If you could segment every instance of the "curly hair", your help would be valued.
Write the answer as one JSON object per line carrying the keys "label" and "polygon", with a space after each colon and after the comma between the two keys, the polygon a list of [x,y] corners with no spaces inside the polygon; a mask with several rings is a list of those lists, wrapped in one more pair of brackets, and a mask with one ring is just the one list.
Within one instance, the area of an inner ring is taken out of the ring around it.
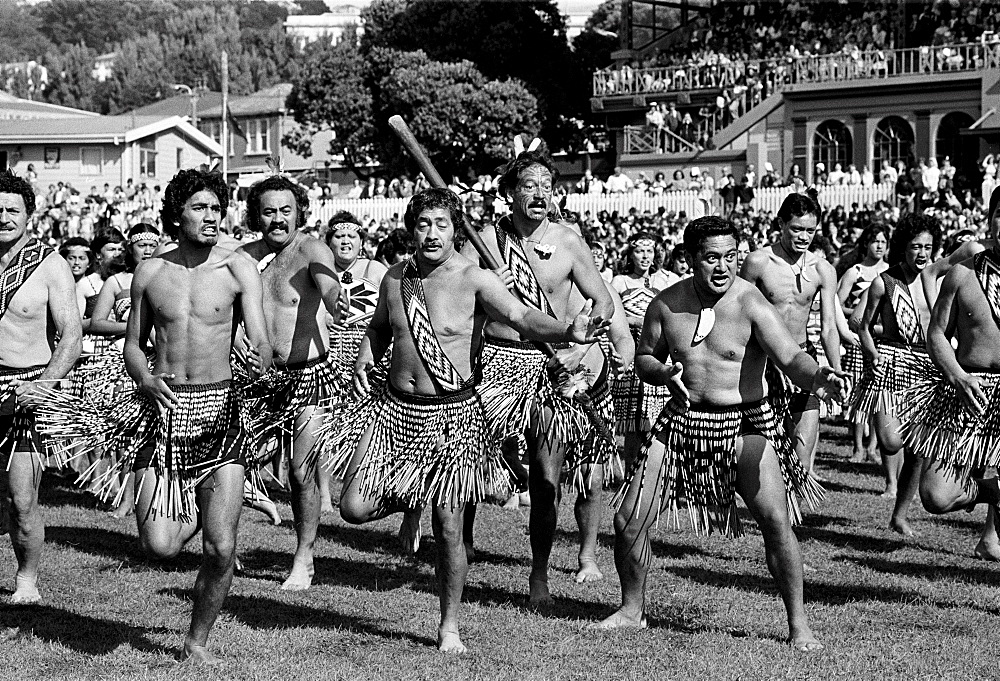
{"label": "curly hair", "polygon": [[282,175],[273,175],[252,185],[247,195],[246,226],[250,231],[261,232],[260,202],[264,194],[269,191],[290,191],[295,199],[297,211],[296,229],[301,229],[305,227],[309,213],[309,199],[305,187]]}
{"label": "curly hair", "polygon": [[921,234],[926,233],[931,234],[933,252],[937,253],[941,239],[941,228],[938,219],[932,215],[913,213],[912,212],[903,216],[897,224],[891,239],[887,260],[890,266],[900,264],[905,258],[905,252],[909,243]]}
{"label": "curly hair", "polygon": [[558,173],[553,161],[549,155],[541,149],[524,152],[499,169],[501,175],[498,185],[499,195],[512,199],[520,174],[529,167],[536,165],[541,165],[549,172],[553,183],[557,180]]}
{"label": "curly hair", "polygon": [[444,188],[429,188],[414,195],[409,202],[403,217],[405,226],[408,233],[413,234],[416,228],[420,215],[426,210],[440,208],[448,210],[457,235],[460,234],[464,219],[464,209],[460,198],[451,190]]}
{"label": "curly hair", "polygon": [[693,258],[697,255],[705,239],[717,236],[732,236],[738,245],[741,239],[740,230],[730,221],[718,216],[706,216],[694,220],[686,226],[683,237],[683,250]]}
{"label": "curly hair", "polygon": [[179,170],[168,184],[164,192],[163,207],[161,213],[161,220],[165,233],[172,238],[177,238],[179,234],[179,226],[184,206],[190,197],[201,191],[207,190],[215,194],[219,201],[223,215],[229,208],[229,191],[222,174],[216,171],[206,171],[198,169]]}
{"label": "curly hair", "polygon": [[34,213],[36,209],[36,202],[34,190],[28,181],[14,174],[12,170],[8,169],[4,172],[0,172],[0,194],[4,193],[20,195],[23,200],[27,215],[30,218]]}

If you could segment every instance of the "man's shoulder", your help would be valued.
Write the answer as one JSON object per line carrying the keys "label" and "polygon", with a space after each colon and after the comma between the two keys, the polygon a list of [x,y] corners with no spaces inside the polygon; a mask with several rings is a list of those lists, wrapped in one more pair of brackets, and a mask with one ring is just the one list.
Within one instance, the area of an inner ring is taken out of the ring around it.
{"label": "man's shoulder", "polygon": [[256,240],[243,244],[238,248],[234,250],[238,253],[243,253],[251,257],[256,260],[260,260],[268,251],[263,239],[256,239]]}

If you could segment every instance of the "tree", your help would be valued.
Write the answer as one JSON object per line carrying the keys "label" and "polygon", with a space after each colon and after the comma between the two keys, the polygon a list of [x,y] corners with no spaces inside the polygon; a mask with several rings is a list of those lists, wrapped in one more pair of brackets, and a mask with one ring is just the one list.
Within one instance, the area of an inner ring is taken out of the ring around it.
{"label": "tree", "polygon": [[45,98],[48,102],[69,107],[96,111],[98,108],[96,99],[97,91],[97,83],[92,74],[97,53],[82,43],[64,48],[61,52],[50,52],[46,57],[45,62],[49,70],[49,83],[45,91]]}
{"label": "tree", "polygon": [[34,5],[32,12],[40,23],[40,31],[55,45],[77,45],[82,43],[100,53],[111,51],[115,45],[151,33],[163,32],[166,18],[178,11],[177,4],[169,0],[51,0]]}
{"label": "tree", "polygon": [[363,55],[378,47],[404,51],[422,50],[433,60],[444,62],[471,61],[487,79],[518,79],[535,96],[547,142],[556,149],[560,146],[558,122],[560,116],[583,115],[588,109],[589,92],[575,89],[573,55],[568,44],[565,20],[552,0],[534,0],[527,2],[495,2],[480,0],[457,3],[444,0],[375,0],[362,14],[366,32],[361,40]]}
{"label": "tree", "polygon": [[8,63],[39,59],[54,46],[40,31],[41,22],[27,10],[19,5],[7,2],[0,2],[0,63]]}
{"label": "tree", "polygon": [[489,81],[471,61],[447,62],[434,61],[421,51],[402,53],[390,51],[374,51],[372,76],[381,74],[373,107],[378,157],[391,175],[413,166],[386,122],[391,114],[401,115],[444,175],[464,177],[470,172],[492,172],[496,166],[507,158],[510,141],[515,132],[538,129],[537,102],[522,84],[514,80]]}
{"label": "tree", "polygon": [[322,41],[311,44],[307,49],[307,56],[293,84],[287,103],[301,129],[286,135],[285,144],[304,157],[309,155],[312,135],[322,130],[333,130],[330,153],[343,156],[348,166],[356,169],[367,162],[373,137],[371,93],[364,83],[364,62],[357,48],[356,34],[352,28],[344,31],[340,41],[333,46]]}
{"label": "tree", "polygon": [[164,93],[170,92],[170,86],[174,81],[167,64],[164,51],[158,36],[150,34],[138,39],[127,41],[117,48],[118,55],[112,75],[102,90],[107,99],[100,104],[102,113],[116,114],[146,105],[161,99]]}

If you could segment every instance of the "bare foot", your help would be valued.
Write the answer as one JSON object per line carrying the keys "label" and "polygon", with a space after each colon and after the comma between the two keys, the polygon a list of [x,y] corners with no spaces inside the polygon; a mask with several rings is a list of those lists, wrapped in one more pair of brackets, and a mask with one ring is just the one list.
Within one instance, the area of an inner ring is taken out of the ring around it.
{"label": "bare foot", "polygon": [[464,543],[465,552],[466,552],[467,563],[473,562],[476,558],[476,552],[474,547],[472,543]]}
{"label": "bare foot", "polygon": [[817,640],[811,631],[807,629],[801,633],[794,637],[789,639],[788,642],[795,651],[805,653],[813,653],[823,651],[825,646]]}
{"label": "bare foot", "polygon": [[906,519],[890,518],[889,528],[893,531],[908,537],[916,536],[915,532],[911,527]]}
{"label": "bare foot", "polygon": [[852,463],[865,463],[867,456],[867,452],[864,450],[854,450],[851,456],[848,461]]}
{"label": "bare foot", "polygon": [[260,496],[250,503],[251,508],[260,512],[267,516],[272,524],[276,526],[280,526],[282,522],[281,516],[274,502],[266,497]]}
{"label": "bare foot", "polygon": [[519,496],[517,493],[513,493],[503,505],[502,508],[505,510],[515,510],[519,509],[520,505]]}
{"label": "bare foot", "polygon": [[289,575],[280,588],[281,590],[294,591],[301,591],[309,589],[314,575],[314,566],[311,558],[306,561],[302,561],[294,560],[292,569]]}
{"label": "bare foot", "polygon": [[986,542],[981,538],[974,550],[974,557],[985,560],[995,562],[1000,562],[1000,545],[993,542]]}
{"label": "bare foot", "polygon": [[321,514],[332,514],[336,511],[330,500],[324,496],[321,502],[321,508],[320,510]]}
{"label": "bare foot", "polygon": [[233,568],[234,575],[242,576],[245,572],[244,566],[238,556],[234,558],[234,570]]}
{"label": "bare foot", "polygon": [[619,609],[610,616],[599,622],[591,624],[588,628],[599,630],[604,630],[626,628],[636,628],[643,629],[647,628],[648,624],[647,616],[643,612],[633,613],[626,612],[624,609]]}
{"label": "bare foot", "polygon": [[889,486],[880,496],[881,498],[890,499],[895,499],[897,495],[897,488],[894,486]]}
{"label": "bare foot", "polygon": [[194,665],[215,665],[222,664],[224,660],[210,652],[205,646],[198,646],[185,641],[180,656],[180,661],[187,664]]}
{"label": "bare foot", "polygon": [[420,519],[422,509],[405,512],[398,533],[400,545],[405,555],[414,556],[418,552],[421,538]]}
{"label": "bare foot", "polygon": [[438,651],[451,654],[462,654],[467,652],[467,649],[461,640],[458,632],[454,631],[446,630],[439,628],[438,633]]}
{"label": "bare foot", "polygon": [[11,604],[29,604],[38,603],[42,600],[37,587],[37,577],[30,578],[26,576],[18,575],[15,578],[15,590],[10,599]]}
{"label": "bare foot", "polygon": [[518,493],[519,505],[522,507],[530,507],[531,505],[530,493],[528,492]]}
{"label": "bare foot", "polygon": [[533,607],[541,607],[550,605],[554,602],[549,590],[547,577],[535,577],[533,576],[529,578],[529,604]]}
{"label": "bare foot", "polygon": [[123,519],[133,514],[134,512],[134,503],[123,503],[118,505],[115,509],[109,512],[108,515],[117,519]]}
{"label": "bare foot", "polygon": [[575,576],[576,583],[586,583],[599,581],[603,580],[604,576],[595,559],[589,558],[579,558],[579,569]]}

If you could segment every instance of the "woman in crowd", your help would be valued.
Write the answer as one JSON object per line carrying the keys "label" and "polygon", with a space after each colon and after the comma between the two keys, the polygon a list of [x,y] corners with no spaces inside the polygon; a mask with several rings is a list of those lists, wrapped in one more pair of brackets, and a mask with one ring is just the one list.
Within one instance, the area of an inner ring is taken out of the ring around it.
{"label": "woman in crowd", "polygon": [[[656,294],[681,280],[675,272],[661,270],[661,258],[658,254],[659,239],[647,232],[638,232],[629,239],[623,272],[611,279],[611,286],[620,294],[630,331],[637,343],[641,332],[646,309]],[[630,462],[638,451],[642,435],[647,430],[670,395],[666,388],[650,386],[641,382],[632,369],[628,368],[613,382],[613,390],[616,419],[616,432],[625,436],[625,459]]]}
{"label": "woman in crowd", "polygon": [[[889,267],[884,258],[888,246],[889,234],[885,225],[877,224],[864,229],[858,241],[856,249],[862,260],[848,269],[841,278],[838,287],[838,298],[846,317],[852,318],[861,303],[863,295],[875,278]],[[859,463],[867,458],[874,458],[875,438],[874,430],[870,428],[865,414],[858,414],[852,425],[854,447],[851,460]],[[860,346],[847,346],[841,367],[850,375],[852,385],[859,386],[866,371],[870,371],[870,367],[865,366]],[[867,440],[864,434],[868,431]]]}

